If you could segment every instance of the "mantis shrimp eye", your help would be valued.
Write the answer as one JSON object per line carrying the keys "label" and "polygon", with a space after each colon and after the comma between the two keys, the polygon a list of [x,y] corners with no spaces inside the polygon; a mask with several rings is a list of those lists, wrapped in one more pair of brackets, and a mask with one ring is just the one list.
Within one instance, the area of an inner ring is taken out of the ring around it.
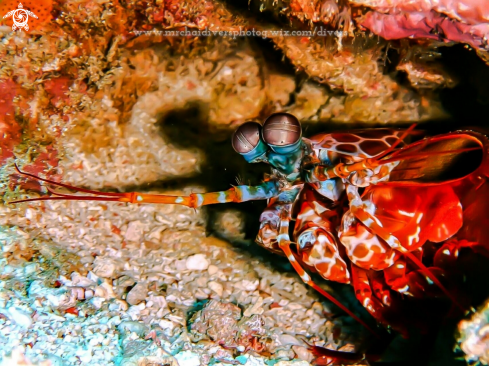
{"label": "mantis shrimp eye", "polygon": [[299,120],[293,115],[286,113],[278,113],[270,115],[263,125],[263,132],[262,132],[264,141],[277,153],[282,154],[288,154],[293,152],[300,148],[301,143],[302,131]]}
{"label": "mantis shrimp eye", "polygon": [[262,141],[261,136],[261,131],[262,127],[259,123],[250,121],[251,122],[246,122],[237,129],[234,134],[232,139],[232,143],[234,150],[240,154],[249,162],[251,162],[255,159],[265,154],[268,149],[267,145]]}

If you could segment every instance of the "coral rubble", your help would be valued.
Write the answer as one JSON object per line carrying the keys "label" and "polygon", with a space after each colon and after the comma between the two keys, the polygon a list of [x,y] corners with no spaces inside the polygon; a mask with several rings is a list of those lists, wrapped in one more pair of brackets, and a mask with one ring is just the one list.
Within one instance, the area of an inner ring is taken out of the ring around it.
{"label": "coral rubble", "polygon": [[[233,364],[291,366],[306,366],[313,359],[304,341],[337,349],[351,340],[337,337],[327,306],[294,275],[275,271],[267,260],[206,235],[204,213],[181,207],[70,202],[7,204],[14,198],[43,195],[45,188],[16,174],[14,162],[27,173],[91,189],[125,190],[196,175],[207,162],[205,152],[193,145],[181,146],[161,132],[170,114],[197,106],[212,135],[228,137],[233,129],[247,120],[258,120],[276,111],[288,111],[312,125],[328,127],[328,122],[375,124],[421,122],[446,116],[439,99],[439,90],[453,87],[457,80],[431,60],[441,42],[464,43],[476,48],[481,57],[487,57],[487,3],[464,0],[474,8],[454,7],[452,2],[348,1],[316,0],[252,1],[246,11],[229,2],[206,0],[96,0],[25,0],[22,6],[38,16],[30,20],[30,30],[12,31],[13,20],[3,19],[0,25],[0,191],[3,201],[0,207],[0,345],[2,364],[77,365],[96,364],[141,365],[162,364],[166,365]],[[220,212],[212,228],[234,242],[245,243],[243,217],[231,210]],[[467,354],[484,359],[478,346],[472,347],[468,338],[460,341]],[[5,0],[0,5],[0,16],[19,7],[17,1]],[[279,32],[293,30],[308,32],[323,30],[327,33],[286,36]],[[261,37],[241,37],[241,31],[261,31]],[[399,61],[388,61],[389,51],[398,49]],[[194,36],[192,31],[208,31],[210,36]],[[193,186],[178,186],[188,194]],[[272,14],[264,21],[258,13]]]}

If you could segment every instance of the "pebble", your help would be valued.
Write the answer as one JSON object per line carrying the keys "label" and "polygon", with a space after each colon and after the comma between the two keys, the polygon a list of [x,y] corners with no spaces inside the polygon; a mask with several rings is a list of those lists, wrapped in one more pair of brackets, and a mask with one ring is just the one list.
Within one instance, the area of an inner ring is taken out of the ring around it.
{"label": "pebble", "polygon": [[26,276],[29,276],[37,272],[39,272],[39,265],[36,263],[31,263],[27,265],[26,265],[24,269],[24,272]]}
{"label": "pebble", "polygon": [[100,284],[102,282],[98,276],[92,272],[88,272],[87,277],[88,280],[93,281],[94,284]]}
{"label": "pebble", "polygon": [[169,333],[171,333],[175,327],[176,327],[174,322],[165,319],[158,321],[158,325],[163,329]]}
{"label": "pebble", "polygon": [[[65,317],[54,314],[50,314],[50,321],[64,322],[66,319]],[[81,316],[80,313],[81,313],[80,311],[79,316]]]}
{"label": "pebble", "polygon": [[52,354],[48,354],[46,358],[45,357],[45,361],[49,362],[49,365],[52,366],[64,366],[65,364],[62,359],[61,357]]}
{"label": "pebble", "polygon": [[209,262],[204,254],[195,254],[195,255],[188,257],[186,261],[186,268],[189,270],[207,270],[209,266]]}
{"label": "pebble", "polygon": [[111,327],[113,326],[117,326],[121,323],[121,319],[120,316],[115,316],[111,318],[110,318],[107,323],[107,326]]}
{"label": "pebble", "polygon": [[138,305],[134,305],[130,307],[129,308],[125,313],[128,316],[133,320],[138,320],[141,314],[141,310],[143,310],[145,306],[145,305],[143,302]]}
{"label": "pebble", "polygon": [[106,299],[102,297],[92,297],[90,300],[90,302],[95,309],[100,309],[105,301],[106,301]]}
{"label": "pebble", "polygon": [[290,349],[280,349],[274,354],[276,355],[275,357],[283,359],[293,359],[295,355],[294,351]]}
{"label": "pebble", "polygon": [[306,361],[302,360],[294,360],[290,361],[281,361],[275,364],[274,366],[310,366],[310,363]]}
{"label": "pebble", "polygon": [[127,230],[124,237],[126,241],[130,241],[139,242],[141,239],[143,235],[143,228],[140,221],[133,221],[129,223]]}
{"label": "pebble", "polygon": [[97,283],[93,281],[86,277],[82,276],[75,272],[74,272],[72,276],[72,285],[75,286],[84,287],[95,286],[96,284]]}
{"label": "pebble", "polygon": [[235,287],[246,291],[254,291],[258,288],[259,284],[259,280],[250,281],[248,280],[243,280],[235,284]]}
{"label": "pebble", "polygon": [[207,285],[210,289],[216,293],[219,297],[222,297],[224,289],[223,285],[215,281],[210,281]]}
{"label": "pebble", "polygon": [[182,271],[187,270],[186,260],[176,260],[174,263],[175,267],[178,272]]}
{"label": "pebble", "polygon": [[287,299],[283,299],[281,300],[280,300],[278,304],[280,307],[284,307],[288,305],[290,302],[291,301]]}
{"label": "pebble", "polygon": [[111,288],[106,285],[105,283],[100,286],[98,286],[95,288],[94,295],[96,297],[101,297],[107,299],[114,297],[114,295]]}
{"label": "pebble", "polygon": [[79,300],[84,300],[85,298],[85,291],[83,288],[79,287],[71,287],[71,290],[75,298]]}
{"label": "pebble", "polygon": [[247,317],[249,317],[256,314],[256,315],[260,315],[263,314],[264,310],[262,306],[264,301],[262,297],[259,297],[255,304],[249,307],[244,311],[243,315]]}
{"label": "pebble", "polygon": [[184,351],[179,353],[175,356],[175,357],[179,364],[179,365],[192,366],[200,366],[200,358],[198,354],[194,352],[190,351]]}
{"label": "pebble", "polygon": [[278,338],[279,342],[283,345],[288,345],[303,346],[303,343],[293,336],[288,334],[281,334]]}
{"label": "pebble", "polygon": [[314,358],[313,354],[305,347],[293,345],[292,348],[296,354],[299,359],[309,362],[313,362],[312,361]]}
{"label": "pebble", "polygon": [[9,265],[5,265],[3,268],[2,274],[5,275],[9,275],[15,272],[15,268],[14,267]]}
{"label": "pebble", "polygon": [[112,311],[127,311],[129,307],[126,301],[117,299],[113,300],[109,305],[109,310]]}
{"label": "pebble", "polygon": [[211,276],[215,274],[219,271],[219,268],[217,266],[213,265],[209,265],[208,270],[209,275],[211,275]]}
{"label": "pebble", "polygon": [[2,291],[0,291],[0,308],[5,308],[7,303],[10,298],[10,296],[9,294]]}
{"label": "pebble", "polygon": [[72,291],[67,291],[66,287],[54,291],[50,294],[47,294],[46,297],[49,303],[52,307],[56,309],[63,310],[76,306],[77,302],[76,293]]}
{"label": "pebble", "polygon": [[[154,307],[156,307],[160,309],[163,308],[168,309],[168,305],[166,300],[164,296],[158,296],[150,295],[149,298],[151,302],[152,302]],[[150,307],[148,301],[147,307]]]}
{"label": "pebble", "polygon": [[134,279],[128,276],[121,276],[115,281],[115,285],[119,287],[124,288],[131,286],[133,286],[136,282]]}
{"label": "pebble", "polygon": [[116,271],[117,267],[113,260],[109,258],[99,257],[97,257],[94,262],[94,267],[93,271],[97,276],[105,278],[112,278],[114,275]]}
{"label": "pebble", "polygon": [[136,305],[145,300],[147,296],[148,292],[147,284],[143,283],[137,283],[129,292],[127,295],[126,300],[130,305]]}
{"label": "pebble", "polygon": [[163,352],[155,346],[152,341],[145,341],[131,336],[135,333],[132,333],[123,340],[122,344],[124,351],[121,359],[120,357],[116,365],[123,366],[144,366],[163,365],[167,364],[161,356]]}
{"label": "pebble", "polygon": [[34,298],[37,297],[43,297],[48,289],[47,288],[41,280],[33,280],[29,286],[28,291],[29,298],[30,297]]}
{"label": "pebble", "polygon": [[23,328],[29,328],[32,324],[32,318],[30,314],[22,310],[15,307],[12,307],[8,309],[9,319],[10,317],[11,321]]}
{"label": "pebble", "polygon": [[244,366],[267,366],[264,362],[263,360],[247,354],[247,355],[238,356],[236,359],[240,362],[243,363],[243,361],[247,361],[244,364]]}
{"label": "pebble", "polygon": [[94,260],[93,256],[89,255],[90,256],[86,256],[79,259],[80,263],[85,264],[89,264],[93,262]]}
{"label": "pebble", "polygon": [[144,336],[148,331],[149,333],[149,328],[145,325],[136,321],[125,321],[120,323],[118,327],[119,331],[129,333],[133,332],[137,334],[139,336]]}

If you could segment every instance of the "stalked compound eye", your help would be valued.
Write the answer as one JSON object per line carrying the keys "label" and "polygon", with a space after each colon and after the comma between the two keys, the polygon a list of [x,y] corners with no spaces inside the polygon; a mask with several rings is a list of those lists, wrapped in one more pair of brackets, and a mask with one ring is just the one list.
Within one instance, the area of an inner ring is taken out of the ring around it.
{"label": "stalked compound eye", "polygon": [[265,154],[268,149],[267,145],[262,141],[261,137],[261,133],[262,127],[259,123],[250,121],[251,122],[246,122],[239,127],[235,132],[232,139],[232,143],[234,150],[240,154],[249,162]]}
{"label": "stalked compound eye", "polygon": [[302,130],[299,120],[293,115],[286,113],[278,113],[270,115],[263,125],[263,131],[262,133],[264,141],[276,152],[280,154],[288,154],[294,152],[300,148],[301,144]]}

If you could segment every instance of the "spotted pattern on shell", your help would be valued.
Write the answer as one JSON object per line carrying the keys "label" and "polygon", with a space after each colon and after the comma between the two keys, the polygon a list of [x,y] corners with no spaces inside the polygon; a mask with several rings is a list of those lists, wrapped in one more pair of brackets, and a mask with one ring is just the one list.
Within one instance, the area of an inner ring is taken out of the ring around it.
{"label": "spotted pattern on shell", "polygon": [[357,136],[350,133],[333,133],[332,132],[331,137],[338,142],[346,142],[344,143],[358,142],[362,139],[361,138]]}
{"label": "spotted pattern on shell", "polygon": [[298,251],[301,256],[304,263],[316,269],[323,278],[337,282],[344,283],[350,283],[350,275],[346,263],[341,257],[337,243],[332,233],[333,231],[332,224],[328,215],[331,216],[331,211],[316,201],[305,201],[302,206],[299,214],[298,214],[294,231],[294,236],[298,238]]}
{"label": "spotted pattern on shell", "polygon": [[351,184],[357,187],[366,187],[372,184],[376,184],[388,180],[392,171],[400,162],[391,162],[391,163],[380,165],[373,169],[363,170],[352,173],[348,178],[347,181]]}
{"label": "spotted pattern on shell", "polygon": [[358,151],[358,147],[354,144],[349,144],[343,143],[345,144],[340,144],[336,146],[336,150],[339,152],[344,153],[355,153]]}
{"label": "spotted pattern on shell", "polygon": [[280,220],[280,216],[281,210],[285,209],[290,213],[292,206],[291,204],[284,204],[280,202],[271,202],[267,208],[263,211],[260,217],[260,228],[257,236],[255,241],[260,245],[264,247],[273,252],[282,253],[282,252],[278,246],[278,242],[277,239],[279,235]]}
{"label": "spotted pattern on shell", "polygon": [[379,129],[375,130],[362,130],[342,133],[322,134],[311,137],[312,147],[315,150],[327,149],[329,153],[333,153],[355,157],[359,159],[371,158],[388,149],[402,134],[403,130],[385,129]]}
{"label": "spotted pattern on shell", "polygon": [[346,212],[344,219],[349,223],[342,226],[339,234],[340,240],[346,249],[346,252],[351,261],[360,267],[369,270],[382,270],[393,265],[399,254],[394,250],[384,241],[376,235],[370,232],[366,226],[353,217],[348,217],[348,215],[353,216],[350,212]]}

